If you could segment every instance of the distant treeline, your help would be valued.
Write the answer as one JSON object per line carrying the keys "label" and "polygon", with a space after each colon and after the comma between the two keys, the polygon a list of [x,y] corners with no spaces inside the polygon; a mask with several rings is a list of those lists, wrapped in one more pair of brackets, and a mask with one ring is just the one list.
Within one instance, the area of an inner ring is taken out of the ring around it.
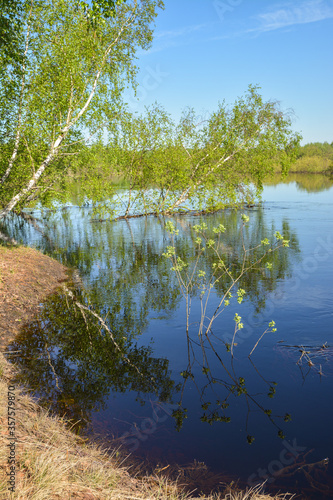
{"label": "distant treeline", "polygon": [[317,142],[304,145],[299,148],[298,156],[296,162],[291,167],[290,172],[298,172],[321,173],[329,173],[333,174],[333,141],[330,145],[327,141],[323,143]]}

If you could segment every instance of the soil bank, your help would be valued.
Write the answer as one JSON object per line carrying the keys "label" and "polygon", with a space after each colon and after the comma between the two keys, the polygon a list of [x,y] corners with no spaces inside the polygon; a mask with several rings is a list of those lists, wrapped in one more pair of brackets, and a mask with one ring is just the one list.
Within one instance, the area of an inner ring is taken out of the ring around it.
{"label": "soil bank", "polygon": [[68,269],[54,259],[32,248],[23,247],[11,248],[0,245],[0,350],[3,350],[14,338],[23,325],[31,321],[37,312],[41,302],[48,295],[54,292],[60,285],[60,284],[68,279]]}

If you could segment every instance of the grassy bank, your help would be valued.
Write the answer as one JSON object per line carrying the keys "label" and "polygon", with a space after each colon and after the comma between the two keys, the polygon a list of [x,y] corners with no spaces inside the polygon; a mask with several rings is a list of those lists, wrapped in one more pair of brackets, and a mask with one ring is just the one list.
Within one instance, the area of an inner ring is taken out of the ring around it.
{"label": "grassy bank", "polygon": [[[31,500],[105,500],[109,499],[130,500],[172,500],[189,498],[241,500],[250,499],[265,500],[273,497],[261,494],[258,490],[241,491],[235,487],[225,485],[223,494],[212,496],[200,496],[198,490],[191,493],[186,488],[186,478],[182,471],[178,470],[178,479],[163,477],[163,470],[147,475],[139,464],[131,462],[117,449],[107,450],[86,441],[73,433],[64,419],[49,414],[43,409],[20,387],[12,387],[15,376],[15,366],[9,364],[0,351],[0,499]],[[56,261],[32,249],[22,247],[11,249],[0,246],[0,285],[2,350],[20,329],[22,324],[30,321],[36,312],[41,301],[49,293],[53,292],[66,278],[66,268]],[[15,435],[15,492],[9,492],[8,474],[11,468],[8,462],[10,449],[8,445],[11,441],[10,431]],[[8,405],[12,410],[13,404],[9,404],[8,390],[15,395],[15,431],[9,430],[7,413]],[[291,498],[288,495],[274,498]]]}

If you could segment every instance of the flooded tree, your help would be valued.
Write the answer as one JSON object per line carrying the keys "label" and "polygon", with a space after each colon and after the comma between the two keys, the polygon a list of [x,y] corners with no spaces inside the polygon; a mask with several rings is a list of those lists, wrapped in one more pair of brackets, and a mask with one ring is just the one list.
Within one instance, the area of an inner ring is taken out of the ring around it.
{"label": "flooded tree", "polygon": [[184,110],[179,122],[175,123],[167,112],[158,104],[146,108],[146,112],[139,116],[124,112],[109,131],[110,138],[109,149],[114,152],[113,167],[128,183],[128,196],[123,201],[123,218],[141,214],[167,214],[194,209],[215,211],[229,205],[242,202],[252,204],[261,190],[263,179],[272,172],[275,165],[280,165],[283,173],[287,172],[291,164],[295,161],[300,136],[292,131],[290,117],[282,112],[276,102],[265,102],[259,92],[259,87],[250,85],[245,95],[237,100],[230,106],[223,102],[203,120],[191,109]]}

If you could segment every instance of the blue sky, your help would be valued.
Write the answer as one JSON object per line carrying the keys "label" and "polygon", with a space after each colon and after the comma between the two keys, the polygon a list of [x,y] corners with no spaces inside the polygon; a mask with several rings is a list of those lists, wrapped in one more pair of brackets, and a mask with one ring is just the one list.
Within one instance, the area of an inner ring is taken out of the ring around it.
{"label": "blue sky", "polygon": [[185,106],[192,106],[200,114],[214,110],[218,102],[225,99],[228,104],[244,94],[249,84],[259,84],[264,98],[280,101],[283,110],[293,110],[293,128],[303,134],[303,143],[319,141],[333,142],[333,0],[297,0],[284,2],[257,0],[165,0],[165,11],[160,11],[156,21],[155,37],[151,50],[139,53],[138,64],[140,68],[139,77],[138,102],[130,95],[127,100],[132,111],[142,111],[143,107],[156,101],[160,103],[177,119]]}

